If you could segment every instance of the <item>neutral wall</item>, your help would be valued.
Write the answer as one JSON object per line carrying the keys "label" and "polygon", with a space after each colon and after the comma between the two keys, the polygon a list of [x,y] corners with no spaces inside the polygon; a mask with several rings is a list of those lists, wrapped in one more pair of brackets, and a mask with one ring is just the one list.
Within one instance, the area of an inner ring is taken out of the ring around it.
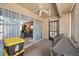
{"label": "neutral wall", "polygon": [[63,14],[61,18],[55,17],[54,17],[50,19],[45,19],[43,22],[43,39],[49,39],[49,28],[48,30],[49,26],[49,20],[52,21],[60,19],[59,20],[59,33],[62,34],[63,34],[70,38],[71,36],[71,23],[70,25],[71,22],[70,13],[65,13],[67,14]]}
{"label": "neutral wall", "polygon": [[44,39],[49,39],[49,21],[57,20],[59,18],[55,16],[56,17],[52,17],[50,20],[50,18],[43,20],[42,25],[43,29],[42,27],[43,35],[42,34],[43,38]]}
{"label": "neutral wall", "polygon": [[71,24],[70,13],[65,13],[67,14],[63,14],[61,18],[59,18],[59,23],[60,21],[59,26],[60,24],[59,29],[60,34],[63,34],[67,36],[67,37],[71,37]]}
{"label": "neutral wall", "polygon": [[42,26],[43,36],[42,34],[43,39],[48,39],[48,22],[50,22],[46,19],[45,19],[42,24]]}
{"label": "neutral wall", "polygon": [[[71,33],[72,39],[78,42],[79,42],[79,4],[76,4],[73,9],[71,14],[72,18],[70,19],[72,19],[71,26],[72,24],[72,29]],[[78,46],[79,46],[79,45],[78,44]]]}
{"label": "neutral wall", "polygon": [[75,14],[76,10],[75,12],[75,7],[74,7],[71,13],[71,38],[74,40],[76,40],[76,23],[75,18]]}

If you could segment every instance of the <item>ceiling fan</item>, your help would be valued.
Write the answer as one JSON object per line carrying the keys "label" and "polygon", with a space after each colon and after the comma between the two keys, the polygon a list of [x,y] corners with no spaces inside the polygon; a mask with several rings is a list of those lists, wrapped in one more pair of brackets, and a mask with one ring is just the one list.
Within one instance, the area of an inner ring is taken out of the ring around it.
{"label": "ceiling fan", "polygon": [[47,10],[46,10],[41,6],[43,5],[39,5],[39,7],[32,12],[38,12],[38,15],[41,16],[42,16],[43,13],[45,13],[49,15],[50,17],[51,15],[51,9],[50,8]]}

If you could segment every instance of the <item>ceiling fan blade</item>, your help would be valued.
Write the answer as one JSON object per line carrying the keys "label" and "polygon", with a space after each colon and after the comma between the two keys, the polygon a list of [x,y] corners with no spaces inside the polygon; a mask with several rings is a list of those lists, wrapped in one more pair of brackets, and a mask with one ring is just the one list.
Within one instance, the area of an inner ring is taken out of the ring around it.
{"label": "ceiling fan blade", "polygon": [[41,10],[46,13],[47,15],[48,13],[49,12],[43,9]]}
{"label": "ceiling fan blade", "polygon": [[39,11],[39,16],[43,15],[42,14],[42,10]]}

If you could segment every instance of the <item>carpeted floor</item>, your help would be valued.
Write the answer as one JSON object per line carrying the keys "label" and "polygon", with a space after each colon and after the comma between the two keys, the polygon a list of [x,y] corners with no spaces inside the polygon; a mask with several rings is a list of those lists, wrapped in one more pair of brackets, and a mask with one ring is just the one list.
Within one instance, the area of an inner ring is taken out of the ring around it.
{"label": "carpeted floor", "polygon": [[50,50],[49,46],[52,42],[48,40],[44,39],[45,40],[42,40],[29,48],[30,49],[26,49],[24,52],[24,56],[50,56],[50,53],[49,48]]}

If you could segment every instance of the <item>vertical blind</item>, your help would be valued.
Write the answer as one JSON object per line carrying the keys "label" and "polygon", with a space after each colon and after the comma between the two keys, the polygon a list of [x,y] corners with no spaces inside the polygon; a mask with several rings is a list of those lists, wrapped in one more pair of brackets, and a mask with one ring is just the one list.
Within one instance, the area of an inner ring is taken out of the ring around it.
{"label": "vertical blind", "polygon": [[4,49],[3,42],[3,18],[2,13],[2,9],[0,7],[0,56],[3,56],[3,47]]}
{"label": "vertical blind", "polygon": [[19,27],[20,29],[19,24],[19,14],[5,9],[4,8],[2,13],[3,13],[4,26],[4,38],[17,37],[19,36]]}
{"label": "vertical blind", "polygon": [[42,39],[42,33],[41,22],[37,20],[34,20],[33,23],[33,38],[34,40],[38,40]]}

